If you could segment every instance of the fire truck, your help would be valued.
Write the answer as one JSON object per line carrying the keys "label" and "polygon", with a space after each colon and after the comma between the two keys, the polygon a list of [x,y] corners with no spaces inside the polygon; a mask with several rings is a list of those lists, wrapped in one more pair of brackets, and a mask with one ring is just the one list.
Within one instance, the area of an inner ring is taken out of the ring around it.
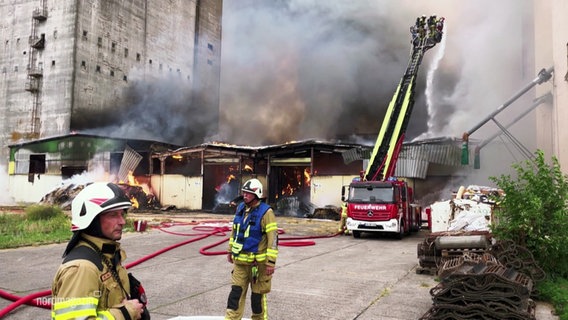
{"label": "fire truck", "polygon": [[347,211],[346,228],[355,238],[359,238],[362,232],[378,232],[395,234],[400,239],[412,231],[419,231],[421,224],[421,210],[419,206],[414,204],[414,197],[413,190],[406,181],[394,177],[396,165],[414,103],[414,94],[418,70],[425,52],[441,41],[443,33],[444,18],[420,16],[416,19],[416,23],[410,27],[412,49],[409,62],[405,72],[389,105],[381,126],[376,142],[365,170],[347,186],[342,186],[342,200]]}

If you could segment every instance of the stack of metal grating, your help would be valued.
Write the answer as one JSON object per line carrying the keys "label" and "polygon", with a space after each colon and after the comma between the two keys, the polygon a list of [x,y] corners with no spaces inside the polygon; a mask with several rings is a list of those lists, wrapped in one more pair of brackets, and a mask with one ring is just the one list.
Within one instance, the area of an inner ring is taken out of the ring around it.
{"label": "stack of metal grating", "polygon": [[459,319],[486,319],[490,320],[513,319],[535,319],[535,303],[531,298],[534,282],[544,278],[544,273],[536,264],[529,251],[510,242],[497,242],[484,254],[468,253],[446,260],[438,271],[441,281],[438,285],[430,290],[433,301],[433,307],[418,320]]}

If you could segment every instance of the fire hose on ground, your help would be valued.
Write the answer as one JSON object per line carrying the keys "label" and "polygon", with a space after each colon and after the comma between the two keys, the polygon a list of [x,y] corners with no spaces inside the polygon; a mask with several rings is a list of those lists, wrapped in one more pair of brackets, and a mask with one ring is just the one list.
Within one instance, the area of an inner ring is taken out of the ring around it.
{"label": "fire hose on ground", "polygon": [[[184,245],[198,241],[214,235],[223,236],[232,229],[228,226],[218,226],[196,225],[197,222],[186,223],[180,222],[162,222],[157,226],[151,227],[166,233],[181,236],[197,236],[195,237],[166,247],[125,265],[125,268],[128,269],[164,253]],[[51,302],[37,299],[48,296],[52,294],[51,290],[45,290],[30,294],[22,297],[0,290],[0,297],[13,302],[6,307],[0,310],[0,319],[7,315],[20,306],[25,304],[46,309],[51,309]],[[342,231],[334,234],[319,236],[285,237],[279,237],[279,246],[286,246],[295,247],[315,245],[315,243],[312,239],[330,238],[342,234]],[[223,255],[227,254],[227,250],[219,251],[207,251],[228,241],[230,237],[226,237],[221,240],[209,245],[202,247],[199,251],[201,254],[209,256],[216,255]],[[193,230],[202,232],[200,233],[183,233],[167,230],[168,228],[182,225],[194,225]],[[201,223],[205,224],[220,223],[220,222],[227,223],[227,221],[207,221]],[[284,234],[284,230],[279,229],[278,234]]]}

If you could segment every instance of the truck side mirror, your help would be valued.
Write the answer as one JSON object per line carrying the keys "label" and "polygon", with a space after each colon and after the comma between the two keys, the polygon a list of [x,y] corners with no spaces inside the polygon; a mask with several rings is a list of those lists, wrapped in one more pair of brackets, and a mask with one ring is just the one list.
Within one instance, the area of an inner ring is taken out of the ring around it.
{"label": "truck side mirror", "polygon": [[341,195],[341,201],[344,202],[346,201],[345,192],[345,188],[346,190],[345,186],[342,186]]}

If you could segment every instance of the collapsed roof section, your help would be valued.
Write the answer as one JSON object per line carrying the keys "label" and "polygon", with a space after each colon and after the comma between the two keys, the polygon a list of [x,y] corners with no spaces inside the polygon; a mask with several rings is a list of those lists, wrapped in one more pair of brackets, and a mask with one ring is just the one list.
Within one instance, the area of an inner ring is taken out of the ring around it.
{"label": "collapsed roof section", "polygon": [[217,142],[204,143],[199,145],[188,147],[184,147],[174,150],[169,150],[164,152],[156,153],[151,157],[156,158],[161,158],[179,155],[197,159],[201,158],[206,159],[211,159],[227,157],[237,157],[241,156],[255,159],[259,159],[285,157],[303,157],[310,156],[310,152],[333,153],[341,153],[362,146],[358,144],[340,143],[336,143],[310,139],[311,140],[295,141],[277,145],[261,146],[246,146]]}

